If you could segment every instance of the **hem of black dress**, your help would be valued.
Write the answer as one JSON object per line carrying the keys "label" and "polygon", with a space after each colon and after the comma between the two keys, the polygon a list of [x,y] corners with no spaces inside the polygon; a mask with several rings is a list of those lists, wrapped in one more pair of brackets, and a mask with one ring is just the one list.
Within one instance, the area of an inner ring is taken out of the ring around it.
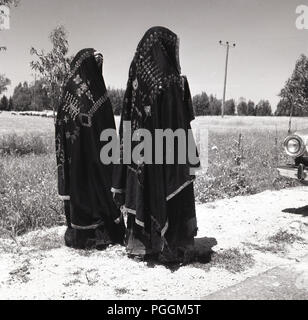
{"label": "hem of black dress", "polygon": [[[161,237],[165,237],[164,236],[166,233],[169,227],[169,223],[168,220],[163,228],[162,227],[161,233]],[[136,210],[125,207],[123,208],[124,212],[132,214],[136,216]],[[145,226],[144,222],[143,222],[139,220],[135,217],[135,223],[140,226],[144,228]]]}
{"label": "hem of black dress", "polygon": [[198,172],[202,171],[203,169],[203,167],[201,166],[197,167],[190,167],[190,174],[193,175],[194,175]]}
{"label": "hem of black dress", "polygon": [[59,195],[59,198],[64,201],[69,201],[70,200],[70,196],[68,195]]}
{"label": "hem of black dress", "polygon": [[103,226],[103,223],[97,224],[86,226],[79,226],[72,223],[71,222],[71,226],[73,229],[80,230],[94,230],[101,226],[102,224]]}
{"label": "hem of black dress", "polygon": [[[128,208],[124,206],[123,209],[124,212],[132,214],[136,216],[136,210]],[[136,218],[135,219],[135,223],[140,226],[144,228],[145,226],[144,222],[141,221]]]}

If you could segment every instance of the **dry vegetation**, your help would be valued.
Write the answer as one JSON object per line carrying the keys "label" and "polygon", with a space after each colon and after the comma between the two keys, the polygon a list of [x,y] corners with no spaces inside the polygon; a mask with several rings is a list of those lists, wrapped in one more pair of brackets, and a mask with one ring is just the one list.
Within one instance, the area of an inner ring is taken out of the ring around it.
{"label": "dry vegetation", "polygon": [[[0,236],[14,236],[43,227],[49,227],[63,224],[62,206],[57,196],[56,169],[53,136],[53,124],[52,119],[21,116],[13,116],[7,113],[1,113],[0,119]],[[227,117],[223,121],[218,117],[201,117],[194,122],[194,126],[205,127],[209,129],[209,169],[206,175],[198,176],[195,186],[197,201],[203,203],[213,201],[218,199],[257,193],[269,189],[279,189],[295,185],[296,182],[278,177],[276,167],[279,162],[284,163],[289,160],[285,157],[282,147],[282,143],[287,131],[288,118]],[[306,120],[302,118],[297,118],[294,127],[301,128],[306,126]]]}
{"label": "dry vegetation", "polygon": [[209,167],[206,175],[202,175],[198,176],[195,186],[197,201],[203,203],[216,200],[222,198],[228,198],[240,195],[245,195],[258,193],[265,190],[278,189],[297,185],[297,181],[287,180],[279,177],[276,169],[279,163],[285,164],[290,161],[285,154],[283,148],[282,143],[285,137],[285,132],[281,131],[277,132],[269,131],[266,128],[264,131],[253,129],[240,132],[232,128],[229,132],[209,131]]}

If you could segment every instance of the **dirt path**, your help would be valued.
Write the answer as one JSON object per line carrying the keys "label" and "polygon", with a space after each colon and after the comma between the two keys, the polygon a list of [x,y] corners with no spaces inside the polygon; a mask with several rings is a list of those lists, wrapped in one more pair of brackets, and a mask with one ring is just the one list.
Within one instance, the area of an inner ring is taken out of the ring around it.
{"label": "dirt path", "polygon": [[292,189],[279,191],[269,191],[249,197],[240,197],[197,206],[199,229],[197,244],[199,250],[205,257],[212,246],[214,251],[211,262],[207,263],[203,261],[171,270],[160,265],[153,265],[128,259],[123,248],[119,246],[110,248],[103,252],[76,251],[65,247],[63,243],[64,228],[60,227],[31,233],[14,240],[0,240],[0,299],[193,299],[205,296],[278,266],[296,262],[308,252],[308,187],[300,187]]}

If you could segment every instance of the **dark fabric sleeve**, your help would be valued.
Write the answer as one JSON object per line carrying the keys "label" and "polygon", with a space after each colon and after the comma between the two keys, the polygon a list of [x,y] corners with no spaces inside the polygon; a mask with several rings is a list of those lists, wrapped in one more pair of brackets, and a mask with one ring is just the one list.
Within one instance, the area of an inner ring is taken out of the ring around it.
{"label": "dark fabric sleeve", "polygon": [[187,109],[188,117],[189,122],[193,121],[195,118],[193,106],[192,101],[191,94],[188,81],[186,77],[187,76],[183,76],[184,88],[184,104],[185,104]]}
{"label": "dark fabric sleeve", "polygon": [[65,129],[63,120],[61,118],[61,110],[57,115],[57,119],[55,128],[56,138],[56,156],[58,176],[58,192],[60,196],[65,200],[69,200],[70,195],[70,191],[69,184],[70,186],[69,177],[69,169],[68,152],[68,148],[65,135]]}
{"label": "dark fabric sleeve", "polygon": [[[173,130],[184,129],[186,133],[186,164],[165,165],[165,171],[166,187],[169,195],[171,191],[183,186],[186,182],[192,180],[191,168],[196,169],[200,167],[199,153],[196,144],[194,136],[192,136],[193,148],[188,148],[189,138],[188,134],[192,134],[191,123],[195,118],[193,108],[189,85],[185,76],[183,79],[182,96],[178,90],[178,86],[171,86],[161,95],[160,122],[164,130],[171,128]],[[195,152],[195,160],[191,161],[194,158],[188,152]],[[173,151],[177,159],[177,148]],[[196,159],[198,160],[194,163]]]}
{"label": "dark fabric sleeve", "polygon": [[[184,82],[184,104],[185,104],[188,116],[188,121],[189,121],[188,125],[188,129],[192,130],[191,129],[191,124],[190,124],[195,118],[194,110],[191,95],[188,81],[186,77],[187,76],[183,76]],[[195,168],[196,169],[200,168],[201,164],[199,159],[199,162],[196,164],[190,163],[189,159],[188,162],[191,168]],[[196,153],[196,157],[200,158],[199,157],[199,152],[197,146],[195,147]]]}

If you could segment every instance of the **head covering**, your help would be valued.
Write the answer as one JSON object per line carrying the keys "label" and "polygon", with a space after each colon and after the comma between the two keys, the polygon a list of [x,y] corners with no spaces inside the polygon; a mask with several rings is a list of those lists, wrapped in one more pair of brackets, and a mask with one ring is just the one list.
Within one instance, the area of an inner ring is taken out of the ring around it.
{"label": "head covering", "polygon": [[[146,32],[139,44],[129,70],[129,77],[125,94],[120,127],[120,142],[121,148],[120,165],[115,165],[113,180],[113,192],[117,193],[125,192],[125,210],[129,213],[134,214],[136,224],[144,229],[149,234],[153,226],[163,236],[168,228],[167,202],[194,181],[194,177],[190,175],[190,163],[182,165],[175,163],[174,165],[158,164],[133,163],[128,165],[124,165],[123,152],[127,135],[124,131],[124,121],[131,121],[131,132],[140,129],[148,129],[152,134],[154,144],[155,129],[183,129],[187,132],[190,127],[190,122],[194,117],[189,87],[186,78],[181,76],[181,71],[179,63],[178,48],[179,41],[177,35],[165,27],[153,27]],[[133,150],[139,142],[131,141]],[[155,160],[155,151],[152,159]],[[194,219],[193,209],[191,213]]]}
{"label": "head covering", "polygon": [[168,29],[163,27],[153,27],[146,32],[139,44],[130,68],[128,84],[128,89],[133,89],[141,91],[145,100],[143,101],[152,104],[160,93],[169,87],[172,83],[176,83],[181,86],[183,81],[181,77],[181,69],[179,63],[179,41],[177,35]]}
{"label": "head covering", "polygon": [[102,65],[99,66],[96,61],[94,55],[95,49],[83,49],[76,55],[71,64],[71,70],[66,83],[64,91],[63,100],[64,105],[59,106],[69,113],[73,121],[75,121],[77,116],[82,125],[91,127],[93,117],[95,113],[108,99],[106,87],[102,75]]}
{"label": "head covering", "polygon": [[56,152],[58,168],[58,185],[59,193],[62,199],[70,200],[71,206],[71,224],[73,228],[82,230],[89,229],[94,229],[102,225],[113,225],[114,220],[118,219],[120,214],[113,202],[110,190],[111,186],[112,167],[102,164],[100,160],[100,151],[104,144],[100,139],[101,132],[105,129],[115,129],[114,116],[102,74],[102,66],[97,64],[94,54],[95,49],[85,49],[80,51],[72,61],[60,104],[58,110],[56,124]]}

